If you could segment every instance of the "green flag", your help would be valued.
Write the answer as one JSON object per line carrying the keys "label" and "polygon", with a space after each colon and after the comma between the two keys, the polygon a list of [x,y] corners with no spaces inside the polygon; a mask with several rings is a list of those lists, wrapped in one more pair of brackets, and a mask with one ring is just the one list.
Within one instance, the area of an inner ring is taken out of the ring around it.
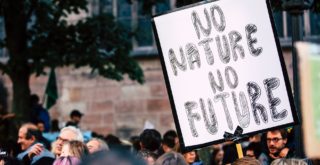
{"label": "green flag", "polygon": [[45,100],[44,105],[47,110],[48,110],[55,104],[58,97],[57,85],[56,81],[56,77],[55,73],[54,68],[51,68],[50,74],[48,80],[45,92]]}

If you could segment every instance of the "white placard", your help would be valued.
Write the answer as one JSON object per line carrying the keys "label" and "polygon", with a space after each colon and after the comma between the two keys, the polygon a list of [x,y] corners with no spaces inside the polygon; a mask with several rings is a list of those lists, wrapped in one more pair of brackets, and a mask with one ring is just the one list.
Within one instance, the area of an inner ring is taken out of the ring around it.
{"label": "white placard", "polygon": [[196,5],[152,18],[156,38],[158,42],[158,49],[161,55],[162,63],[177,129],[181,136],[183,147],[189,147],[193,148],[206,145],[223,140],[224,132],[233,132],[238,125],[244,129],[244,134],[255,133],[278,127],[291,125],[297,122],[296,114],[293,106],[291,92],[282,57],[281,50],[277,44],[271,19],[266,0],[221,0],[213,2]]}

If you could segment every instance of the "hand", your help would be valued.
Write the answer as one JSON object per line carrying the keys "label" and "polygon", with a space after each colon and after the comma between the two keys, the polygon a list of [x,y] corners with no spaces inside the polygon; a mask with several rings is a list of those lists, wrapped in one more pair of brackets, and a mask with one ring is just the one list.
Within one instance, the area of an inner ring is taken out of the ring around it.
{"label": "hand", "polygon": [[39,143],[38,143],[34,145],[33,145],[31,149],[28,154],[28,156],[30,159],[35,156],[40,154],[44,149],[44,148],[43,144]]}

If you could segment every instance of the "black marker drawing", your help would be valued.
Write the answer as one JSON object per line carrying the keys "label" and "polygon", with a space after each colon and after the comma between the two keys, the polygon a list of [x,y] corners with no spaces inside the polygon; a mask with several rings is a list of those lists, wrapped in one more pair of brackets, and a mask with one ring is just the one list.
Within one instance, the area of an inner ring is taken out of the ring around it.
{"label": "black marker drawing", "polygon": [[212,102],[209,98],[208,101],[206,102],[208,102],[209,118],[204,104],[204,103],[203,99],[200,99],[200,104],[206,128],[207,129],[209,133],[213,135],[217,133],[218,129],[218,125],[216,115],[214,111]]}
{"label": "black marker drawing", "polygon": [[216,102],[222,101],[221,102],[226,116],[226,119],[228,126],[230,130],[233,130],[233,124],[228,108],[226,100],[227,97],[229,97],[229,94],[225,92],[215,95],[214,100]]}
{"label": "black marker drawing", "polygon": [[185,107],[187,114],[189,125],[193,137],[197,137],[199,136],[197,131],[195,127],[194,120],[195,120],[199,121],[201,118],[199,114],[197,113],[192,113],[192,110],[197,108],[197,104],[196,102],[192,102],[190,101],[185,103]]}
{"label": "black marker drawing", "polygon": [[[225,27],[226,27],[226,23],[224,14],[222,10],[219,6],[215,5],[214,5],[210,8],[212,20],[214,26],[216,30],[220,32],[224,31]],[[220,24],[219,22],[218,24],[216,17],[215,12],[216,10],[219,15]]]}
{"label": "black marker drawing", "polygon": [[183,50],[180,46],[180,53],[181,63],[177,60],[176,56],[172,48],[170,49],[169,50],[169,58],[171,66],[172,69],[175,76],[177,76],[177,66],[180,70],[185,71],[187,69],[187,65]]}
{"label": "black marker drawing", "polygon": [[[196,11],[193,11],[191,15],[192,22],[194,26],[196,33],[198,37],[199,40],[200,38],[200,30],[201,29],[202,34],[207,37],[211,32],[212,27],[211,25],[208,11],[205,9],[204,8],[204,12],[207,24],[207,28],[203,27],[203,26],[198,15]],[[200,28],[199,30],[199,25],[200,27]]]}
{"label": "black marker drawing", "polygon": [[252,24],[248,24],[245,28],[246,30],[247,42],[249,49],[250,53],[255,56],[257,56],[262,53],[263,48],[259,47],[258,48],[254,48],[253,44],[257,43],[257,39],[256,38],[252,38],[251,34],[257,32],[257,28],[256,25]]}
{"label": "black marker drawing", "polygon": [[217,70],[217,72],[218,84],[216,81],[211,71],[209,72],[208,76],[210,85],[212,90],[214,94],[216,93],[216,89],[221,92],[224,90],[224,84],[220,70]]}
{"label": "black marker drawing", "polygon": [[210,65],[214,64],[214,58],[213,53],[209,45],[209,43],[213,42],[213,39],[211,38],[207,38],[205,39],[204,39],[198,43],[199,46],[203,46],[205,53],[207,61],[208,64]]}
{"label": "black marker drawing", "polygon": [[262,117],[262,121],[265,123],[269,122],[268,121],[268,117],[267,112],[264,106],[263,105],[256,102],[258,98],[259,98],[261,94],[261,90],[259,86],[254,82],[248,82],[247,84],[247,88],[251,105],[253,112],[254,119],[256,123],[256,124],[260,125],[260,120],[258,116],[258,111],[259,111]]}
{"label": "black marker drawing", "polygon": [[[228,85],[231,89],[235,89],[238,85],[239,81],[238,76],[235,70],[231,66],[227,66],[225,69],[225,75],[226,81]],[[230,75],[231,74],[233,78],[233,82],[231,82]]]}
{"label": "black marker drawing", "polygon": [[274,90],[278,88],[280,83],[280,80],[277,78],[269,78],[264,80],[264,85],[267,92],[268,99],[270,110],[271,108],[271,117],[273,121],[279,121],[285,118],[288,114],[287,110],[285,109],[280,112],[277,111],[276,106],[280,104],[281,102],[282,101],[278,98],[273,96],[272,90]]}
{"label": "black marker drawing", "polygon": [[239,100],[241,107],[242,111],[240,110],[239,105],[237,99],[236,93],[234,92],[232,92],[232,97],[235,108],[236,114],[240,127],[245,128],[249,126],[250,122],[250,116],[248,104],[247,100],[245,96],[244,92],[240,92],[239,95]]}
{"label": "black marker drawing", "polygon": [[238,49],[238,54],[239,52],[241,58],[244,58],[245,56],[244,50],[242,46],[237,43],[242,39],[242,38],[241,34],[239,32],[235,31],[230,31],[228,35],[229,35],[230,45],[233,56],[234,61],[237,61],[238,57],[237,52]]}
{"label": "black marker drawing", "polygon": [[[229,63],[230,59],[230,50],[227,38],[224,34],[222,37],[222,40],[223,44],[221,44],[221,41],[219,36],[216,36],[215,40],[216,40],[217,47],[219,56],[221,61],[226,64],[227,63]],[[224,52],[223,50],[224,47]]]}
{"label": "black marker drawing", "polygon": [[187,56],[188,62],[191,70],[195,69],[194,68],[194,63],[196,63],[199,69],[201,65],[199,50],[198,52],[198,50],[195,44],[191,43],[188,43],[186,46]]}

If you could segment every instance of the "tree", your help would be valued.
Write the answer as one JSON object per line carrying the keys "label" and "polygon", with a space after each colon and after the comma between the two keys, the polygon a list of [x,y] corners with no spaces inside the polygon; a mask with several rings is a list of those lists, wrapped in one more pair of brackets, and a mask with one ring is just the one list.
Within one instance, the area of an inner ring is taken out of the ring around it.
{"label": "tree", "polygon": [[129,31],[121,26],[111,15],[103,14],[86,18],[75,23],[71,24],[66,20],[69,14],[87,10],[87,0],[0,0],[0,13],[4,20],[5,28],[5,36],[0,45],[8,50],[9,60],[7,63],[0,63],[0,69],[11,78],[13,86],[13,111],[18,119],[23,122],[29,120],[30,104],[29,98],[30,94],[29,81],[30,75],[35,73],[37,75],[43,74],[46,67],[52,68],[72,65],[77,68],[84,66],[90,66],[92,70],[107,78],[118,80],[123,79],[123,75],[127,74],[130,79],[143,83],[143,73],[137,62],[136,63],[130,55],[131,45]]}

